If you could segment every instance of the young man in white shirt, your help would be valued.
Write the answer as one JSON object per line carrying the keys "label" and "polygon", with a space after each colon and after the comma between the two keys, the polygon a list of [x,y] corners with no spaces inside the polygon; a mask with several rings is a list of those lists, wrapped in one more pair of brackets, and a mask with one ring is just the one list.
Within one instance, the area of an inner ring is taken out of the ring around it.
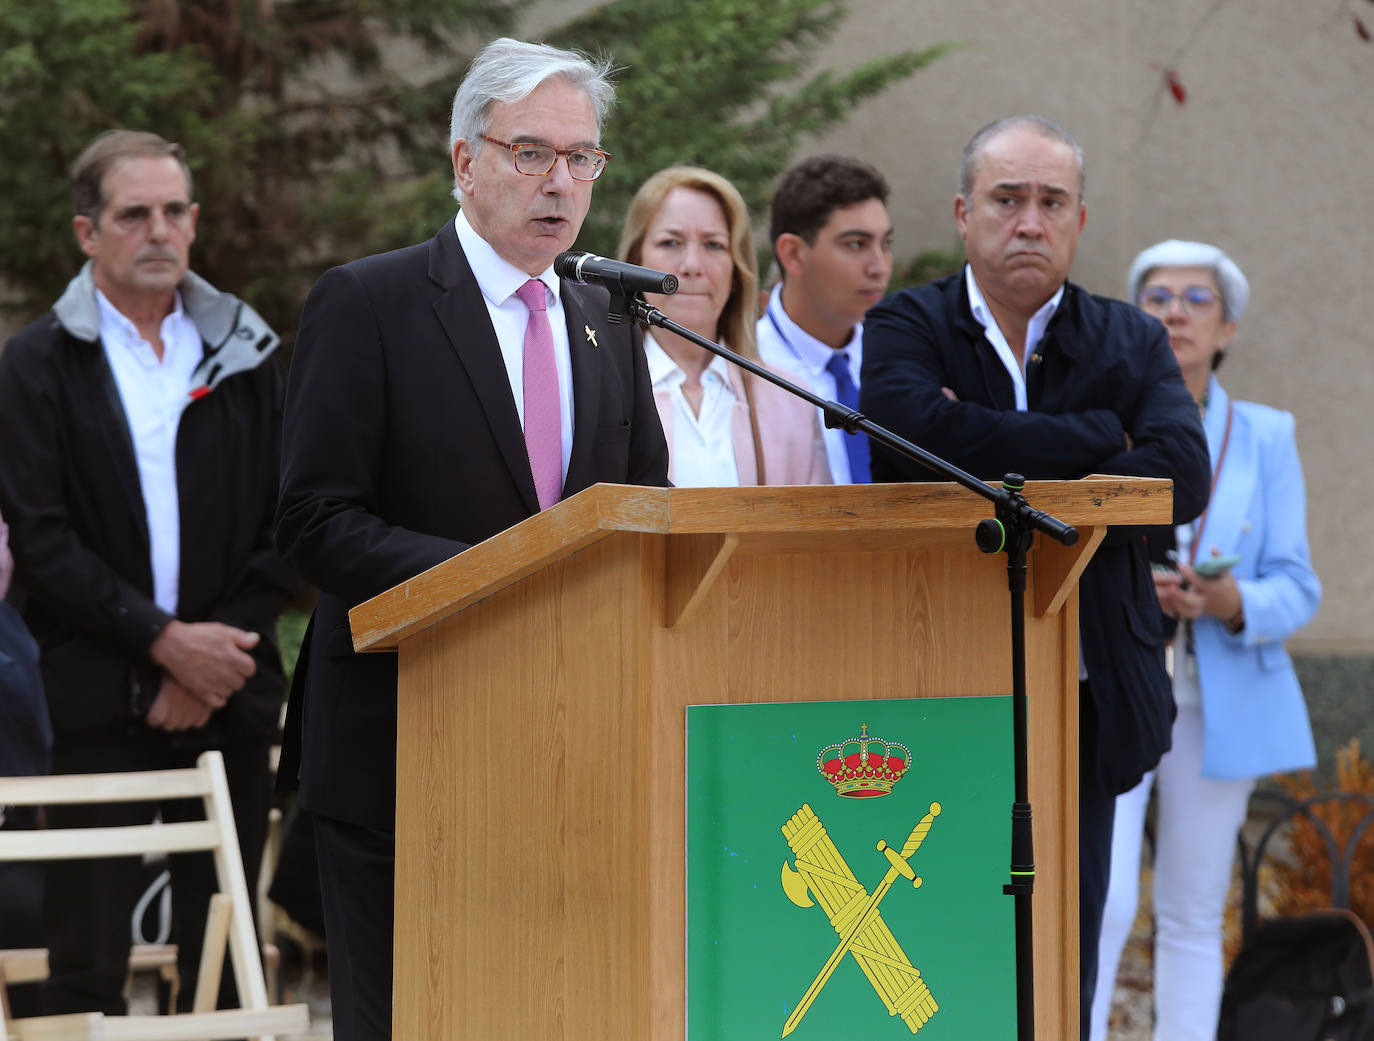
{"label": "young man in white shirt", "polygon": [[[784,173],[775,192],[770,213],[770,238],[782,280],[774,288],[756,331],[762,360],[802,375],[812,392],[857,409],[864,313],[884,296],[892,271],[892,226],[885,204],[890,188],[874,167],[850,157],[823,155],[805,159]],[[834,429],[823,430],[833,483],[866,483],[870,480],[867,437]]]}

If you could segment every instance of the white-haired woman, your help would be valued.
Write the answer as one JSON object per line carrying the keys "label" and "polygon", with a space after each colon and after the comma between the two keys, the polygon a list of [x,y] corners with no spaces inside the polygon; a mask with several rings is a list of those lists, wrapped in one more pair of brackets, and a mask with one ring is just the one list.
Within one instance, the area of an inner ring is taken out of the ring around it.
{"label": "white-haired woman", "polygon": [[[1172,642],[1172,670],[1178,711],[1171,750],[1140,785],[1117,800],[1110,883],[1099,951],[1099,969],[1092,1013],[1092,1040],[1105,1041],[1118,959],[1135,917],[1143,823],[1152,785],[1157,797],[1154,888],[1155,932],[1154,968],[1155,1041],[1213,1041],[1223,982],[1221,926],[1237,834],[1258,776],[1314,765],[1314,744],[1301,690],[1283,641],[1310,620],[1319,605],[1321,586],[1311,567],[1306,532],[1304,483],[1290,413],[1228,397],[1214,373],[1227,355],[1249,295],[1248,283],[1237,265],[1219,247],[1169,239],[1141,252],[1130,267],[1129,292],[1139,307],[1163,321],[1184,378],[1203,415],[1214,474],[1209,505],[1197,522],[1173,530],[1172,568],[1156,570],[1155,583],[1162,610],[1178,623]],[[1152,557],[1163,560],[1165,548],[1152,541]]]}

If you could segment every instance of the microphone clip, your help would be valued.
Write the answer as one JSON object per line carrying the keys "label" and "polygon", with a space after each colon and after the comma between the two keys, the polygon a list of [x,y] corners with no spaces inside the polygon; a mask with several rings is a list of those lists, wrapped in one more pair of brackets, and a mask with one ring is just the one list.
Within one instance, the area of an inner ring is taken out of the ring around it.
{"label": "microphone clip", "polygon": [[632,292],[627,292],[622,283],[607,280],[602,283],[609,293],[609,301],[607,311],[607,317],[609,322],[614,325],[621,325],[632,313],[632,301],[636,295]]}

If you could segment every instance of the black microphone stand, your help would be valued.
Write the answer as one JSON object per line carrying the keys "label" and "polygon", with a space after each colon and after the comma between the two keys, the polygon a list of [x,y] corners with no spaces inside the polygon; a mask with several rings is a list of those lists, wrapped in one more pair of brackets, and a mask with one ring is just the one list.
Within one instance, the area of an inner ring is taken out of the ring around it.
{"label": "black microphone stand", "polygon": [[1014,800],[1012,809],[1010,882],[1003,887],[1004,894],[1014,897],[1018,1041],[1034,1041],[1033,946],[1032,896],[1035,876],[1031,808],[1028,790],[1028,753],[1024,599],[1026,584],[1026,554],[1038,530],[1066,546],[1073,546],[1079,537],[1076,529],[1029,505],[1021,495],[1025,479],[1015,474],[1005,474],[999,490],[873,422],[857,410],[820,397],[752,361],[679,325],[635,294],[602,279],[611,294],[610,321],[618,323],[626,317],[670,331],[821,409],[826,427],[867,435],[870,439],[993,502],[995,516],[978,522],[975,532],[976,546],[985,553],[1006,552],[1011,618],[1013,692]]}

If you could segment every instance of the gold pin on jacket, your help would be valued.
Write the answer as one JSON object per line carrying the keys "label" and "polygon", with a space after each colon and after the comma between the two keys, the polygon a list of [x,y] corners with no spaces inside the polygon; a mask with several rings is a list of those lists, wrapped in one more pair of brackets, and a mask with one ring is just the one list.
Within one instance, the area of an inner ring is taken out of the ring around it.
{"label": "gold pin on jacket", "polygon": [[584,330],[587,340],[595,347],[599,348],[596,336],[596,332],[588,325],[584,325]]}

